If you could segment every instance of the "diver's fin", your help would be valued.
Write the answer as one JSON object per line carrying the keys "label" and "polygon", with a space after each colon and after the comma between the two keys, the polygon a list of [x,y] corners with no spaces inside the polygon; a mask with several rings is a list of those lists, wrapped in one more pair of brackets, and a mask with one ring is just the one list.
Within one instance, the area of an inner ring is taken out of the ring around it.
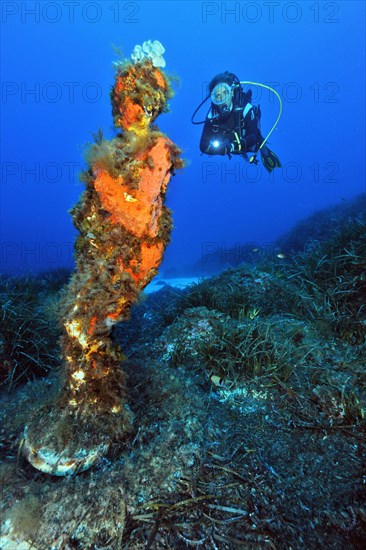
{"label": "diver's fin", "polygon": [[260,149],[262,161],[263,165],[268,172],[271,172],[274,168],[278,167],[278,168],[282,167],[281,163],[279,159],[273,151],[271,151],[266,145],[261,149]]}

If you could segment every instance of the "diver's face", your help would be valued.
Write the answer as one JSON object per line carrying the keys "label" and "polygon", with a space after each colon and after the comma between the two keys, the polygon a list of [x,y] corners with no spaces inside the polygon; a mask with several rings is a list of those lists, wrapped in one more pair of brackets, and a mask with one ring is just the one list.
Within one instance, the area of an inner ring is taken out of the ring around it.
{"label": "diver's face", "polygon": [[232,91],[229,85],[225,83],[218,83],[214,88],[211,93],[211,99],[212,103],[216,105],[220,112],[223,113],[231,111],[232,107]]}

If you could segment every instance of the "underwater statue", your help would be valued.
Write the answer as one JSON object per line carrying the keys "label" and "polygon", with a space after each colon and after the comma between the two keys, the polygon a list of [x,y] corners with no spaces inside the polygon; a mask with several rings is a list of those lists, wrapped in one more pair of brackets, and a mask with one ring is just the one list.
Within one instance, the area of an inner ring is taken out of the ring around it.
{"label": "underwater statue", "polygon": [[167,100],[173,96],[168,78],[161,69],[165,64],[163,57],[164,49],[158,41],[147,41],[142,46],[136,46],[130,62],[126,60],[117,64],[114,86],[111,91],[112,110],[117,134],[114,139],[105,140],[100,132],[88,152],[88,169],[81,175],[86,187],[78,203],[71,211],[74,223],[79,233],[75,244],[76,270],[66,288],[62,304],[62,318],[63,332],[61,343],[63,363],[60,383],[55,395],[46,399],[25,426],[23,451],[30,463],[41,471],[56,475],[68,475],[85,470],[106,453],[112,441],[122,439],[131,430],[132,415],[126,403],[125,388],[125,375],[120,366],[124,356],[111,336],[112,327],[118,321],[128,319],[131,305],[135,302],[140,292],[156,274],[169,239],[172,225],[170,212],[164,203],[168,183],[174,170],[183,166],[178,147],[152,124],[160,113],[167,111]]}

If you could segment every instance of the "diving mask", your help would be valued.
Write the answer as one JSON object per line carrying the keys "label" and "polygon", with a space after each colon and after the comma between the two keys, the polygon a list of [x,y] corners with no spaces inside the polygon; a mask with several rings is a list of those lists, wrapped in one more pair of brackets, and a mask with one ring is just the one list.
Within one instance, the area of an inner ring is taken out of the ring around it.
{"label": "diving mask", "polygon": [[213,89],[211,93],[211,99],[212,103],[218,107],[219,111],[223,113],[231,110],[232,106],[232,98],[233,94],[232,89],[227,83],[218,83]]}

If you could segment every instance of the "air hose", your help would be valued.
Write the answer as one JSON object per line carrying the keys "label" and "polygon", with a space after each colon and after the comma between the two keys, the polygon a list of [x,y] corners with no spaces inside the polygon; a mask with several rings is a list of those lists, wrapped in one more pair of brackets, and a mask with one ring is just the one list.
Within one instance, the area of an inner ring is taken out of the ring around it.
{"label": "air hose", "polygon": [[275,129],[278,123],[282,113],[282,101],[280,96],[276,90],[269,86],[261,83],[249,81],[240,81],[240,84],[249,85],[253,85],[262,87],[271,91],[276,95],[279,101],[279,112],[275,122],[267,135],[262,142],[258,149],[254,154],[249,160],[250,163],[256,163],[256,158],[258,154],[267,141],[270,136]]}

